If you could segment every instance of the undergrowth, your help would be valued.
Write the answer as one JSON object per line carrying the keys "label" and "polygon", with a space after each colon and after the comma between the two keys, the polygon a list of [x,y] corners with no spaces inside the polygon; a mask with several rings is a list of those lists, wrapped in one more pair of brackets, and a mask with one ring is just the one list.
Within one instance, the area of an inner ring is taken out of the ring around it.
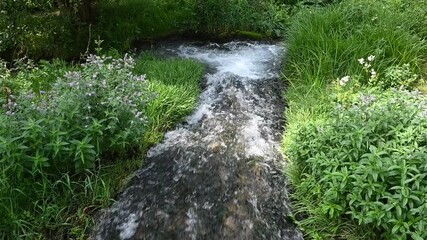
{"label": "undergrowth", "polygon": [[425,196],[427,192],[425,178],[427,174],[426,161],[426,98],[415,89],[424,86],[425,68],[427,12],[422,1],[383,1],[345,0],[331,5],[302,7],[292,20],[287,40],[288,50],[285,78],[290,86],[285,96],[289,104],[286,114],[288,124],[284,138],[284,151],[290,162],[288,173],[295,190],[292,197],[298,223],[308,239],[425,239],[426,207]]}
{"label": "undergrowth", "polygon": [[[82,66],[69,66],[59,61],[51,63],[45,62],[39,65],[28,62],[16,65],[21,67],[18,73],[11,72],[3,62],[0,69],[0,96],[2,107],[0,114],[0,216],[0,239],[84,239],[93,220],[93,214],[100,208],[108,206],[123,186],[127,177],[142,164],[143,156],[150,146],[159,142],[164,132],[170,129],[194,108],[199,91],[199,81],[203,72],[201,64],[188,60],[177,59],[167,60],[146,56],[142,56],[136,60],[127,55],[119,58],[104,56],[90,55]],[[182,101],[184,95],[186,100]]]}
{"label": "undergrowth", "polygon": [[[205,38],[227,38],[231,36],[241,36],[259,39],[282,37],[285,29],[289,21],[288,6],[274,0],[203,0],[125,0],[121,1],[111,0],[65,0],[57,1],[49,0],[41,1],[33,0],[21,1],[5,0],[0,6],[0,57],[10,60],[28,55],[33,59],[46,59],[53,58],[78,59],[80,55],[93,51],[96,46],[91,43],[96,39],[103,39],[105,48],[115,48],[122,52],[132,48],[143,42],[148,42],[171,36],[189,36]],[[82,12],[90,12],[90,19],[82,18]],[[93,2],[85,7],[82,2]]]}

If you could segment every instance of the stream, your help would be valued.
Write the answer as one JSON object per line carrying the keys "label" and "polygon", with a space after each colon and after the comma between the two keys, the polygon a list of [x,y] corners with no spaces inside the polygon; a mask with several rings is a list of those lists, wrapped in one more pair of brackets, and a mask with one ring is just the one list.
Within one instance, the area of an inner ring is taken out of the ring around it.
{"label": "stream", "polygon": [[303,239],[302,235],[291,220],[290,203],[288,196],[288,185],[283,172],[285,162],[279,150],[284,126],[283,114],[285,105],[282,98],[284,87],[279,75],[285,48],[279,44],[244,42],[231,42],[223,44],[187,44],[171,47],[164,47],[163,51],[182,57],[195,59],[207,64],[208,70],[204,80],[204,88],[195,111],[181,125],[166,134],[163,142],[149,150],[144,166],[137,171],[127,187],[118,200],[111,208],[104,210],[92,238],[99,240],[110,239],[239,239]]}

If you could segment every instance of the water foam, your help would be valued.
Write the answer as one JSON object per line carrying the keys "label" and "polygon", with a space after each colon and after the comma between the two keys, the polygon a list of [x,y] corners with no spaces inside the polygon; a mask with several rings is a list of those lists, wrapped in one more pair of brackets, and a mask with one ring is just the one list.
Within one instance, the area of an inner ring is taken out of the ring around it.
{"label": "water foam", "polygon": [[[280,63],[284,50],[283,46],[275,44],[239,42],[233,42],[225,44],[211,44],[203,46],[183,45],[171,51],[180,56],[199,60],[207,64],[210,70],[206,77],[206,86],[199,99],[198,107],[180,126],[166,134],[163,142],[150,149],[144,167],[137,172],[131,187],[127,188],[120,200],[108,213],[100,228],[97,239],[131,239],[168,239],[172,238],[189,239],[302,239],[302,235],[292,224],[287,222],[286,215],[290,213],[286,189],[286,184],[280,171],[282,159],[279,149],[281,129],[275,128],[283,113],[280,91],[275,90],[280,87],[279,73]],[[110,229],[117,229],[117,233]]]}

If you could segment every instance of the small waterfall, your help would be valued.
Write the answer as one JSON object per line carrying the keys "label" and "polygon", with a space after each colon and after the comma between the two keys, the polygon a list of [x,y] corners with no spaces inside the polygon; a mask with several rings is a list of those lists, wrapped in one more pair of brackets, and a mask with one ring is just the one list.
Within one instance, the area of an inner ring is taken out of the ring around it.
{"label": "small waterfall", "polygon": [[197,109],[187,118],[185,123],[167,133],[163,142],[152,148],[149,152],[143,168],[137,172],[120,198],[110,209],[105,210],[97,228],[93,235],[95,239],[243,239],[302,239],[302,235],[291,221],[287,185],[282,171],[284,162],[279,150],[283,125],[284,102],[281,97],[283,85],[279,77],[281,62],[285,50],[282,45],[244,42],[233,42],[224,44],[211,44],[202,46],[184,45],[166,50],[182,57],[197,59],[207,64],[210,70],[206,77],[206,86],[200,98]]}

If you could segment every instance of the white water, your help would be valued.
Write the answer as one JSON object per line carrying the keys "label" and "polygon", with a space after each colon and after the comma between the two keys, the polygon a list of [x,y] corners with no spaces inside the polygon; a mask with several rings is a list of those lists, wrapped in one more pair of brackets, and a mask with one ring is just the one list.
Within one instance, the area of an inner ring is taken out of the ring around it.
{"label": "white water", "polygon": [[206,75],[206,87],[200,97],[197,109],[186,119],[185,123],[166,134],[163,142],[150,149],[145,165],[136,175],[132,183],[122,195],[120,200],[111,209],[107,210],[96,235],[96,239],[187,239],[302,239],[300,232],[286,219],[290,212],[285,182],[281,173],[283,159],[279,150],[282,128],[283,103],[281,99],[280,64],[285,50],[282,45],[239,42],[232,42],[227,44],[212,44],[203,46],[185,45],[168,50],[182,57],[196,59],[207,64],[210,70]]}
{"label": "white water", "polygon": [[[252,103],[255,101],[265,101],[257,95],[253,93],[255,87],[259,87],[250,84],[262,80],[275,79],[279,77],[280,60],[283,55],[285,50],[283,46],[279,45],[233,42],[222,45],[212,44],[203,48],[192,46],[180,46],[178,50],[170,49],[175,52],[180,56],[199,60],[215,68],[214,72],[207,74],[207,87],[200,98],[198,107],[193,114],[188,117],[187,122],[190,125],[214,125],[210,127],[211,133],[205,134],[204,138],[205,142],[222,144],[222,141],[218,137],[225,129],[221,121],[233,122],[236,117],[233,112],[225,111],[212,111],[215,105],[224,100],[224,95],[228,96],[233,96],[236,104],[240,105],[241,110],[237,114],[243,114],[247,117],[246,121],[239,122],[241,128],[240,133],[236,138],[245,141],[246,156],[261,156],[269,151],[271,147],[277,148],[277,141],[272,140],[274,133],[268,132],[266,139],[260,135],[260,129],[268,131],[266,125],[272,124],[268,120],[260,116],[260,114],[270,114],[275,106],[264,104],[256,106]],[[185,144],[191,142],[184,139],[194,137],[191,128],[185,127],[167,133],[165,142],[152,149],[149,153],[150,157],[162,152],[166,149],[181,142]],[[229,82],[230,75],[240,77],[239,80],[245,84],[243,91]],[[220,87],[225,89],[221,92],[216,91]],[[251,96],[246,95],[251,92]]]}

